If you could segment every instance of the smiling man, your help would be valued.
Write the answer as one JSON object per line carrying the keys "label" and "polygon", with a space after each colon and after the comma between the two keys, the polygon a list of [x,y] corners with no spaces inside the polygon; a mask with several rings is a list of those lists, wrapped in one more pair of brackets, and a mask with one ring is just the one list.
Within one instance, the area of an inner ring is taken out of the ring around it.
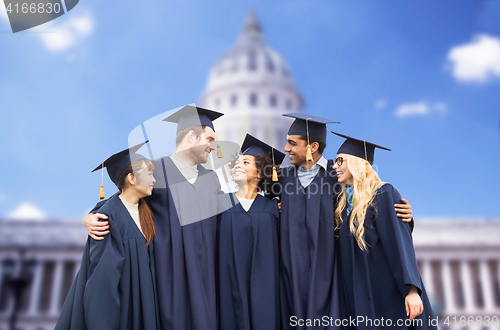
{"label": "smiling man", "polygon": [[[290,156],[291,166],[282,169],[279,178],[281,193],[280,250],[281,256],[280,289],[282,329],[301,328],[327,329],[334,328],[334,324],[321,322],[323,317],[339,318],[338,269],[335,261],[334,212],[334,201],[340,187],[337,181],[337,175],[333,167],[333,160],[326,160],[322,155],[326,145],[327,130],[326,124],[337,123],[331,120],[302,113],[283,114],[284,116],[295,118],[288,132],[286,145],[284,149]],[[407,205],[397,209],[404,213],[404,217],[411,219],[411,206]]]}
{"label": "smiling man", "polygon": [[[186,106],[163,120],[177,123],[176,140],[177,150],[170,156],[154,160],[155,170],[154,175],[157,180],[152,196],[147,200],[154,215],[156,230],[154,242],[158,299],[161,329],[217,330],[215,264],[217,217],[217,195],[222,194],[217,174],[213,171],[205,169],[201,164],[206,163],[209,155],[214,149],[215,133],[213,121],[222,115],[222,113],[192,106]],[[107,222],[98,222],[99,218],[105,219],[104,215],[90,214],[84,218],[84,225],[94,239],[103,239],[99,236],[107,233]]]}

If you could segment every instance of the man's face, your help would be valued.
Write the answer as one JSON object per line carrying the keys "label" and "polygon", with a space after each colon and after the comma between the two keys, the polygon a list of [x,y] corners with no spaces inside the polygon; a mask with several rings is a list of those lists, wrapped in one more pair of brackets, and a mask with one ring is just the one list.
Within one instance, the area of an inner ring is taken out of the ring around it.
{"label": "man's face", "polygon": [[195,141],[192,147],[193,155],[195,159],[195,163],[203,163],[201,164],[207,163],[209,153],[213,150],[215,150],[215,134],[213,129],[207,126],[204,129],[202,134]]}
{"label": "man's face", "polygon": [[286,139],[287,143],[284,149],[284,152],[288,153],[290,158],[291,164],[298,166],[306,165],[307,161],[306,160],[306,156],[307,148],[306,141],[302,139],[300,135],[287,135]]}

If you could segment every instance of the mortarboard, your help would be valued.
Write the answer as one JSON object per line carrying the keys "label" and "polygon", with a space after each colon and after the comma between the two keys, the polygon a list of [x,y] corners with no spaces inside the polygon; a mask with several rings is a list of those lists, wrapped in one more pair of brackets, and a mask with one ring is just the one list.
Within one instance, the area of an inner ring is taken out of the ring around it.
{"label": "mortarboard", "polygon": [[346,139],[346,141],[342,144],[337,153],[339,154],[341,153],[351,155],[365,160],[367,168],[367,177],[369,177],[369,170],[368,163],[373,166],[375,148],[379,148],[385,150],[391,151],[390,149],[362,140],[361,140],[331,131],[335,134]]}
{"label": "mortarboard", "polygon": [[[120,174],[130,165],[134,162],[141,159],[147,158],[135,152],[149,141],[147,141],[141,143],[127,149],[121,151],[111,156],[93,170],[92,173],[100,169],[104,169],[106,167],[108,174],[110,178],[113,183],[117,184]],[[104,199],[103,185],[101,181],[101,190],[100,199]]]}
{"label": "mortarboard", "polygon": [[269,145],[258,139],[249,134],[247,134],[243,143],[241,147],[241,155],[250,155],[255,157],[259,155],[266,156],[271,156],[273,163],[273,171],[272,180],[277,182],[276,164],[281,164],[285,158],[285,154],[277,150]]}
{"label": "mortarboard", "polygon": [[210,126],[215,132],[213,121],[223,115],[223,113],[218,112],[190,105],[186,105],[176,112],[163,120],[170,122],[177,123],[177,128],[176,135],[183,129],[192,126]]}
{"label": "mortarboard", "polygon": [[321,139],[326,141],[327,133],[326,124],[335,123],[341,123],[335,121],[303,113],[288,113],[282,115],[284,116],[296,119],[289,128],[288,135],[299,135],[312,137]]}
{"label": "mortarboard", "polygon": [[290,135],[298,135],[307,136],[307,144],[306,161],[313,161],[309,139],[311,137],[321,139],[326,141],[327,133],[326,124],[333,123],[341,123],[335,121],[316,116],[311,115],[303,113],[288,113],[282,115],[291,118],[295,118],[295,120],[290,127],[287,134]]}

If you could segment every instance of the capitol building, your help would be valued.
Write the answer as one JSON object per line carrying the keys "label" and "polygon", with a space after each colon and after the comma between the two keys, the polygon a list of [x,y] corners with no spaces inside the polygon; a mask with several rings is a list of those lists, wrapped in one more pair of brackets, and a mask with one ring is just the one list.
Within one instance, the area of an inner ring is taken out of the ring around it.
{"label": "capitol building", "polygon": [[[500,329],[500,219],[415,219],[414,241],[420,273],[440,323],[440,329]],[[79,268],[87,233],[79,221],[16,221],[0,218],[0,330],[8,330],[12,321],[17,324],[16,329],[33,330],[44,330],[53,329],[68,291]],[[201,106],[220,111],[226,114],[218,120],[217,139],[231,141],[242,141],[247,132],[280,149],[284,147],[284,139],[290,120],[280,115],[286,112],[298,112],[303,108],[304,102],[295,84],[291,70],[282,56],[266,44],[263,30],[256,16],[250,12],[244,24],[236,45],[211,67],[206,88],[199,102]],[[485,325],[488,317],[490,325]]]}

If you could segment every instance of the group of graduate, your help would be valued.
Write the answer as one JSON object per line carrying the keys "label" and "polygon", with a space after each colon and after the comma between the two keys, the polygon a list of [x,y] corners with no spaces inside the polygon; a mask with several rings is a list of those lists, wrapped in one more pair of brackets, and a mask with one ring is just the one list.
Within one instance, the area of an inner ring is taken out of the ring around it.
{"label": "group of graduate", "polygon": [[[80,268],[63,306],[56,329],[107,329],[248,330],[376,328],[382,325],[403,328],[434,328],[429,321],[433,315],[418,269],[411,237],[413,223],[411,207],[393,186],[381,180],[373,167],[375,148],[387,149],[366,141],[335,133],[345,139],[338,151],[336,159],[327,160],[322,155],[326,145],[328,119],[301,113],[283,114],[295,119],[288,132],[284,150],[290,157],[291,166],[279,168],[286,155],[248,133],[238,153],[226,165],[238,190],[234,193],[223,193],[217,173],[203,166],[216,148],[218,157],[223,157],[216,140],[214,122],[223,113],[192,106],[185,106],[164,120],[176,124],[176,149],[173,155],[150,160],[137,152],[147,141],[113,155],[99,165],[94,171],[106,168],[112,182],[116,184],[119,192],[100,203],[82,220],[89,233]],[[353,323],[360,316],[365,322]],[[167,131],[173,125],[165,122]]]}

